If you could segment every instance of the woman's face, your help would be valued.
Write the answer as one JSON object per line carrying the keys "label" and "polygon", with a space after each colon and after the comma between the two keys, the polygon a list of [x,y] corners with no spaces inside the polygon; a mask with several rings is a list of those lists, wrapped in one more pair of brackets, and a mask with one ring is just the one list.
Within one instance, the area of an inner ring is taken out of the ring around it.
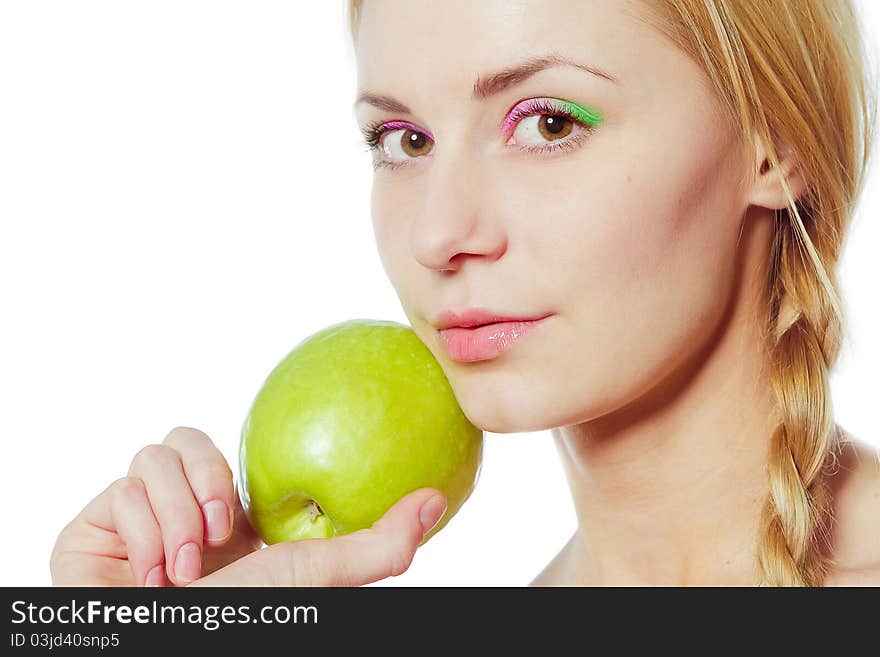
{"label": "woman's face", "polygon": [[[589,420],[621,407],[653,386],[702,346],[721,318],[733,288],[736,247],[745,210],[742,150],[711,95],[710,85],[696,65],[638,17],[639,5],[616,0],[365,1],[356,48],[359,90],[394,99],[403,107],[357,102],[356,117],[361,128],[386,124],[373,159],[391,165],[375,169],[371,213],[380,258],[413,329],[440,362],[467,417],[482,429],[499,433],[541,430]],[[476,306],[514,317],[549,317],[495,357],[467,361],[448,353],[435,325],[442,311],[459,311]],[[529,75],[492,75],[524,61],[553,54],[613,76],[616,82],[576,66],[554,65]],[[560,108],[576,115],[580,122],[559,113]]]}

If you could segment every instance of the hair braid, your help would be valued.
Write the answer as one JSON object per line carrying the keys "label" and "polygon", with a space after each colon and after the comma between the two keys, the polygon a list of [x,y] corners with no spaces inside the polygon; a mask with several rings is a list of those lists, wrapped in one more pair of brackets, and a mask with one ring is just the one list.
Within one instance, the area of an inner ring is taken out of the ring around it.
{"label": "hair braid", "polygon": [[828,376],[839,351],[842,320],[834,282],[797,214],[781,212],[777,216],[789,217],[788,225],[777,221],[770,273],[771,381],[778,402],[779,422],[771,439],[768,458],[769,497],[762,511],[758,558],[765,586],[821,586],[833,560],[830,555],[831,498],[823,470],[829,459],[834,460],[840,445],[840,432],[834,424]]}

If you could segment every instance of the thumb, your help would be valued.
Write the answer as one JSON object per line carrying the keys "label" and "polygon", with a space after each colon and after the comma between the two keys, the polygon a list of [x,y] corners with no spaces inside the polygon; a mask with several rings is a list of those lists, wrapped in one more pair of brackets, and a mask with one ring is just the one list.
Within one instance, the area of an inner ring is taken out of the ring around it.
{"label": "thumb", "polygon": [[377,521],[369,528],[333,538],[310,539],[277,543],[256,551],[194,582],[188,586],[358,586],[403,573],[409,568],[415,553],[426,535],[439,521],[445,512],[447,503],[441,491],[433,488],[422,488],[408,494],[400,499]]}

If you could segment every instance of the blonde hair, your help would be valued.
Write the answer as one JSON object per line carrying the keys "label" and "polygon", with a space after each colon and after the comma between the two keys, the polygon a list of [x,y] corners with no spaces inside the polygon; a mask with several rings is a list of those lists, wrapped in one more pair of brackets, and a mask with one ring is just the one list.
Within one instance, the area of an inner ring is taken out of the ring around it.
{"label": "blonde hair", "polygon": [[[876,87],[876,79],[868,77],[859,20],[850,0],[780,0],[776,2],[721,0],[644,0],[646,19],[698,63],[710,79],[726,113],[741,135],[746,162],[756,161],[755,134],[768,157],[759,169],[776,171],[789,206],[777,212],[765,290],[763,333],[778,410],[778,422],[771,439],[767,466],[770,494],[763,507],[756,551],[762,586],[821,586],[832,563],[830,536],[832,502],[827,476],[847,438],[834,422],[828,376],[838,356],[842,339],[843,311],[835,274],[836,263],[865,178],[874,138],[876,98],[868,92]],[[807,182],[807,190],[795,200],[780,167],[776,139],[782,139],[796,154],[798,165]],[[356,39],[363,0],[348,0],[347,17],[352,39]]]}

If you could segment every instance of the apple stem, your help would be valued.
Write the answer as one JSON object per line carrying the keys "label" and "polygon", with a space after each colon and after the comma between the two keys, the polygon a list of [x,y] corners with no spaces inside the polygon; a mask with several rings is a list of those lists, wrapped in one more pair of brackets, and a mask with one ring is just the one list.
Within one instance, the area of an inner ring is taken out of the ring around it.
{"label": "apple stem", "polygon": [[323,515],[323,511],[319,505],[313,500],[310,500],[309,506],[310,508],[310,518],[313,523],[316,518]]}

